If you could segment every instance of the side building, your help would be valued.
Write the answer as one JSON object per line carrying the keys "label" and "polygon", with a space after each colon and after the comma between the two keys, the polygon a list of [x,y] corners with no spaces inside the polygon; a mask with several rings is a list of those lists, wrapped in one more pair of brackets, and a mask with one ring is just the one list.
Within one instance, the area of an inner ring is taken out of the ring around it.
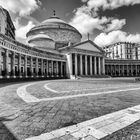
{"label": "side building", "polygon": [[15,27],[11,19],[9,12],[5,9],[0,6],[0,33],[1,33],[13,39],[15,39]]}
{"label": "side building", "polygon": [[106,53],[105,68],[106,74],[112,76],[140,76],[140,44],[127,42],[119,42],[108,46],[106,46],[103,48]]}

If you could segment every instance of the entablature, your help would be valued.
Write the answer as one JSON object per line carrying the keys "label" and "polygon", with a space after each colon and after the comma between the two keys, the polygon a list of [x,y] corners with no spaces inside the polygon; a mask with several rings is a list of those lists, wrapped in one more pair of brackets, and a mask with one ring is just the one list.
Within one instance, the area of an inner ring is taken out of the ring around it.
{"label": "entablature", "polygon": [[63,50],[62,53],[65,54],[73,53],[85,55],[96,56],[101,57],[105,57],[104,53],[100,52],[92,51],[80,49],[74,48],[72,48],[68,50]]}

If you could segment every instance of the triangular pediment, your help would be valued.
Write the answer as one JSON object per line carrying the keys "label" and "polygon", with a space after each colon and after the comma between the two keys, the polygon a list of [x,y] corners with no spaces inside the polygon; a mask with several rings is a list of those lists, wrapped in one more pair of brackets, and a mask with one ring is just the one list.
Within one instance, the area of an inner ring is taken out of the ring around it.
{"label": "triangular pediment", "polygon": [[97,46],[97,45],[92,42],[93,41],[87,40],[89,41],[82,42],[74,46],[74,48],[79,49],[90,51],[98,52],[102,52],[102,49]]}

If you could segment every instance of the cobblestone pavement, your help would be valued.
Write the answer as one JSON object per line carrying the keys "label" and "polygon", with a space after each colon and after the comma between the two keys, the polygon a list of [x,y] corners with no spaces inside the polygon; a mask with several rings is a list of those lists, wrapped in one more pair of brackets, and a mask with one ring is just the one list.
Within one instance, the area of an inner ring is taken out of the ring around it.
{"label": "cobblestone pavement", "polygon": [[[17,88],[27,84],[25,83],[19,84],[4,87],[0,89],[0,116],[2,125],[1,125],[1,133],[0,133],[3,137],[7,135],[8,132],[10,137],[9,140],[18,139],[20,140],[34,136],[37,136],[43,133],[49,132],[56,129],[75,124],[91,119],[119,110],[130,107],[140,104],[140,99],[139,90],[134,90],[126,91],[110,94],[91,96],[58,100],[29,103],[25,102],[16,94]],[[71,91],[74,90],[84,90],[84,95],[91,91],[92,92],[97,92],[102,91],[113,90],[123,88],[125,88],[122,86],[126,86],[126,88],[134,88],[139,87],[140,83],[134,83],[133,79],[131,80],[121,80],[90,80],[80,81],[73,81],[67,80],[57,81],[59,80],[51,81],[44,81],[38,82],[31,86],[26,89],[33,95],[38,98],[44,98],[60,96],[74,95],[81,94],[83,91]],[[52,83],[48,87],[55,90],[59,93],[55,93],[45,89],[44,85],[48,83]],[[3,125],[8,130],[3,131]],[[63,91],[68,91],[70,92],[60,92]],[[13,139],[10,135],[13,134]],[[76,82],[76,84],[72,83]]]}

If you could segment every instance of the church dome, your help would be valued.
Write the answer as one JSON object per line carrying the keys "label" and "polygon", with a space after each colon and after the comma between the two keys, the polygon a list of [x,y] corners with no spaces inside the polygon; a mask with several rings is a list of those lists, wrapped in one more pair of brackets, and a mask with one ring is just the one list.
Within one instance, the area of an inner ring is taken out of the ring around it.
{"label": "church dome", "polygon": [[80,42],[82,37],[78,30],[64,21],[62,20],[58,17],[54,15],[55,16],[53,16],[48,19],[44,21],[38,25],[32,28],[27,34],[28,35],[26,35],[30,43],[30,39],[35,38],[33,37],[41,33],[45,35],[48,35],[55,43],[55,45],[59,44],[61,47],[69,43],[70,42],[74,44]]}

